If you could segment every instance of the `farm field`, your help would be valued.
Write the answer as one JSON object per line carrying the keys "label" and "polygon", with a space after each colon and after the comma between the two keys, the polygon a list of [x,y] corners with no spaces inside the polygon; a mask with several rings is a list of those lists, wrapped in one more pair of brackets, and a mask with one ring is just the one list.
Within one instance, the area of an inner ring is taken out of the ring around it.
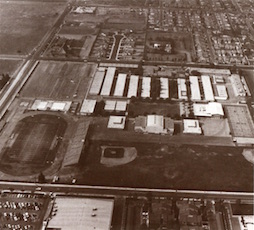
{"label": "farm field", "polygon": [[3,74],[8,74],[11,78],[15,72],[22,63],[22,60],[0,60],[0,75]]}
{"label": "farm field", "polygon": [[92,77],[96,67],[95,64],[86,64],[62,62],[41,62],[32,75],[23,90],[20,96],[27,97],[43,99],[64,100],[74,100],[72,99],[80,100],[84,99],[85,95],[87,91]]}
{"label": "farm field", "polygon": [[16,54],[25,55],[29,54],[34,47],[40,42],[47,31],[51,28],[58,17],[64,9],[64,3],[41,2],[23,1],[22,2],[16,1],[8,1],[4,2],[0,2],[0,22],[1,20],[0,29],[0,54]]}
{"label": "farm field", "polygon": [[35,173],[38,173],[54,161],[55,155],[60,143],[58,137],[63,136],[65,132],[67,124],[62,118],[56,116],[48,115],[37,115],[26,117],[18,122],[10,138],[7,142],[5,147],[2,152],[2,154],[0,166],[0,170],[9,174],[14,175],[27,175]]}
{"label": "farm field", "polygon": [[[80,182],[85,184],[94,185],[121,186],[136,187],[161,188],[207,190],[240,191],[253,191],[253,180],[252,176],[253,169],[252,164],[247,161],[242,155],[242,149],[240,148],[205,146],[186,145],[178,146],[141,143],[136,144],[134,143],[106,142],[94,141],[87,150],[87,159],[84,163],[83,176]],[[127,145],[137,148],[137,156],[135,160],[127,164],[113,167],[106,167],[100,164],[101,148],[105,144],[113,146]]]}

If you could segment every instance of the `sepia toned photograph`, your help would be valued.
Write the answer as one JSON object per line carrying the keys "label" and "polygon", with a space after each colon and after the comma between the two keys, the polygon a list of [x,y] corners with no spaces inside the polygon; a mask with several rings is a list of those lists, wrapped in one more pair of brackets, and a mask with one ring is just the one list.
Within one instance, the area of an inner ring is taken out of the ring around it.
{"label": "sepia toned photograph", "polygon": [[0,230],[254,230],[254,0],[0,0]]}

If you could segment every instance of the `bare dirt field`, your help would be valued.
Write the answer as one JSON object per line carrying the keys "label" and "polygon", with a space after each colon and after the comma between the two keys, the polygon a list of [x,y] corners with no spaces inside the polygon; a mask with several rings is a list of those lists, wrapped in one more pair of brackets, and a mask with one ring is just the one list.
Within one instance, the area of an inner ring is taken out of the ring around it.
{"label": "bare dirt field", "polygon": [[[245,159],[242,154],[243,148],[227,147],[184,145],[178,146],[143,143],[139,143],[103,142],[97,141],[91,143],[87,153],[87,159],[84,163],[83,176],[80,183],[95,185],[122,186],[137,187],[162,188],[183,189],[211,190],[236,191],[253,191],[253,165]],[[138,153],[137,158],[128,164],[109,168],[100,164],[101,148],[104,144],[115,146],[128,145],[136,148]]]}
{"label": "bare dirt field", "polygon": [[23,1],[22,2],[16,1],[8,1],[0,3],[0,42],[0,54],[20,54],[27,55],[39,42],[43,37],[47,31],[54,23],[60,14],[64,9],[64,3],[41,2]]}
{"label": "bare dirt field", "polygon": [[87,91],[94,72],[96,67],[95,64],[89,64],[61,62],[41,62],[32,75],[23,90],[20,96],[26,97],[37,98],[41,99],[66,100],[78,99],[79,100],[84,99],[85,95]]}

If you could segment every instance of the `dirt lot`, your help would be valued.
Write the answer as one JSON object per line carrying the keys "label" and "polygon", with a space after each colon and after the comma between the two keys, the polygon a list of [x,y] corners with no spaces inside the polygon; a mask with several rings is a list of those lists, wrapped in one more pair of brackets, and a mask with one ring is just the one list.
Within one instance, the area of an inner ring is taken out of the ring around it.
{"label": "dirt lot", "polygon": [[8,1],[0,3],[0,22],[1,20],[0,29],[0,54],[21,54],[25,55],[29,53],[39,42],[43,37],[47,31],[53,24],[56,20],[64,8],[64,4],[62,3],[39,2],[25,1],[20,2],[18,1]]}
{"label": "dirt lot", "polygon": [[83,176],[80,183],[95,185],[124,186],[137,187],[162,188],[183,189],[213,190],[234,191],[253,191],[253,165],[244,159],[241,148],[223,147],[211,147],[189,145],[175,146],[144,143],[133,144],[129,142],[128,146],[136,147],[138,154],[137,158],[132,162],[125,165],[109,168],[105,167],[100,164],[101,148],[103,144],[120,146],[122,143],[109,142],[105,143],[98,141],[91,143],[87,153],[87,159],[84,163]]}
{"label": "dirt lot", "polygon": [[84,99],[85,95],[87,91],[92,77],[95,70],[95,64],[86,64],[62,62],[41,62],[32,75],[29,80],[20,96],[27,97],[43,99],[44,98],[56,100],[74,100],[72,99],[80,100]]}
{"label": "dirt lot", "polygon": [[12,175],[27,175],[32,174],[37,172],[38,173],[46,167],[50,166],[50,162],[54,161],[55,155],[61,141],[59,137],[64,135],[67,125],[65,121],[59,117],[50,115],[36,115],[27,117],[18,122],[5,147],[2,151],[2,155],[1,159],[0,168],[2,171]]}

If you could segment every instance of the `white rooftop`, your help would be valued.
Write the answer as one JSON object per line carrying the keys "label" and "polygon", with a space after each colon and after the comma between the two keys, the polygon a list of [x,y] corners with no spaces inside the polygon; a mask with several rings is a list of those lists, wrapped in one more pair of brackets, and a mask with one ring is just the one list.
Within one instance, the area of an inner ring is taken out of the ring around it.
{"label": "white rooftop", "polygon": [[199,116],[210,117],[216,115],[223,116],[224,114],[224,112],[221,103],[215,102],[209,102],[208,104],[196,103],[193,104],[194,114],[195,116]]}
{"label": "white rooftop", "polygon": [[110,128],[119,129],[124,129],[125,125],[125,123],[126,117],[124,116],[111,116],[109,117],[108,126],[106,127]]}
{"label": "white rooftop", "polygon": [[129,87],[127,97],[130,98],[133,96],[136,97],[137,95],[138,86],[139,76],[135,75],[131,75],[130,78]]}
{"label": "white rooftop", "polygon": [[206,75],[202,75],[201,78],[204,91],[204,96],[206,101],[214,101],[214,96],[212,87],[211,83],[210,76]]}
{"label": "white rooftop", "polygon": [[48,224],[47,228],[52,228],[64,230],[84,230],[84,226],[86,230],[110,230],[113,210],[114,200],[110,199],[81,198],[57,197],[55,200],[55,205],[57,206],[57,210],[56,215],[52,217]]}
{"label": "white rooftop", "polygon": [[185,119],[183,120],[184,124],[184,129],[183,133],[188,134],[200,134],[202,133],[201,129],[199,125],[199,121],[198,120],[190,119]]}
{"label": "white rooftop", "polygon": [[192,100],[196,100],[200,101],[201,99],[200,89],[199,86],[198,77],[196,76],[191,76],[189,77],[190,83],[191,94],[191,98]]}
{"label": "white rooftop", "polygon": [[53,102],[53,104],[51,108],[51,110],[56,111],[64,111],[65,109],[66,103],[64,102]]}
{"label": "white rooftop", "polygon": [[82,114],[89,114],[93,113],[95,108],[96,102],[96,100],[94,100],[84,99],[83,103],[81,107],[80,112]]}

